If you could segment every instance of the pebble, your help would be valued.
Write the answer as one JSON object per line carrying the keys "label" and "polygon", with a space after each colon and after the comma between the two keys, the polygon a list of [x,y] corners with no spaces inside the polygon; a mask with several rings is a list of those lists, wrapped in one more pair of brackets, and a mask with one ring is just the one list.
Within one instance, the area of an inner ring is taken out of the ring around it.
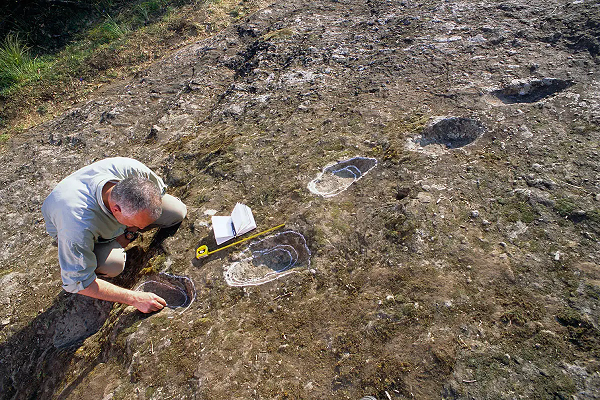
{"label": "pebble", "polygon": [[480,214],[478,210],[472,210],[471,213],[471,217],[474,218],[478,218]]}
{"label": "pebble", "polygon": [[419,192],[416,197],[422,203],[431,203],[433,200],[432,196],[429,194],[425,192]]}
{"label": "pebble", "polygon": [[210,225],[207,221],[203,221],[199,219],[198,218],[195,222],[194,220],[193,226],[194,228],[207,227],[207,229]]}

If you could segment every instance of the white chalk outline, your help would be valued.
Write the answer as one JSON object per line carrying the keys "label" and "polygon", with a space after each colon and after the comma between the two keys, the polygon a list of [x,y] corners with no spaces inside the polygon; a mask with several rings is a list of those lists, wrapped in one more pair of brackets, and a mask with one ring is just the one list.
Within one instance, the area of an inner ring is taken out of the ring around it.
{"label": "white chalk outline", "polygon": [[[347,160],[331,163],[325,166],[316,178],[309,182],[307,186],[308,190],[312,193],[326,198],[333,197],[348,189],[352,184],[359,180],[378,165],[378,159],[367,157],[354,157]],[[320,192],[316,187],[317,183],[321,182],[324,175],[328,173],[335,175],[341,171],[346,171],[353,175],[354,177],[353,181],[346,185],[345,187],[341,187],[329,192]],[[336,170],[330,170],[330,168],[336,165],[349,162],[355,160],[368,160],[376,162],[371,168],[367,169],[364,173],[356,165],[348,165]],[[351,170],[352,168],[358,172],[357,174]]]}
{"label": "white chalk outline", "polygon": [[[223,273],[226,283],[230,286],[257,286],[280,278],[289,274],[297,272],[296,270],[292,269],[298,261],[299,257],[298,251],[291,244],[278,244],[273,247],[262,250],[252,251],[251,248],[264,241],[286,234],[292,234],[297,235],[303,240],[303,245],[307,252],[307,265],[310,266],[310,261],[311,253],[306,243],[305,237],[298,232],[289,230],[273,235],[254,243],[250,244],[246,249],[239,253],[239,256],[249,251],[252,255],[230,265]],[[288,254],[290,258],[290,263],[283,268],[272,272],[269,272],[261,278],[244,281],[235,278],[233,273],[236,268],[244,262],[251,265],[254,258],[254,254],[267,254],[274,251],[283,251]],[[294,256],[291,251],[286,248],[292,248]]]}

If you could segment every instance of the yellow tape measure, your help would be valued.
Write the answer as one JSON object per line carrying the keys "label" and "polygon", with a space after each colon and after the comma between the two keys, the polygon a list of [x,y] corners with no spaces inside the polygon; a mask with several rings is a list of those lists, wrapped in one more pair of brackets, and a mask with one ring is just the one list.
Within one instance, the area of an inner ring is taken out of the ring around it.
{"label": "yellow tape measure", "polygon": [[238,241],[225,246],[209,252],[207,245],[203,245],[197,248],[196,253],[196,258],[199,259],[205,257],[209,255],[244,242],[264,234],[280,228],[286,225],[284,223],[261,232],[248,237]]}

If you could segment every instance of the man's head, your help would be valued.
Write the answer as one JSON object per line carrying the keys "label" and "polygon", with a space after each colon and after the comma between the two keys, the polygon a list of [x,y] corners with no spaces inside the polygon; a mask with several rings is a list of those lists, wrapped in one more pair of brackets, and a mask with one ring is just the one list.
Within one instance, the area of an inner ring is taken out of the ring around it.
{"label": "man's head", "polygon": [[138,177],[131,177],[123,180],[114,185],[110,193],[110,210],[119,222],[129,227],[135,227],[142,229],[151,224],[159,218],[162,212],[161,203],[161,194],[156,184],[146,179]]}

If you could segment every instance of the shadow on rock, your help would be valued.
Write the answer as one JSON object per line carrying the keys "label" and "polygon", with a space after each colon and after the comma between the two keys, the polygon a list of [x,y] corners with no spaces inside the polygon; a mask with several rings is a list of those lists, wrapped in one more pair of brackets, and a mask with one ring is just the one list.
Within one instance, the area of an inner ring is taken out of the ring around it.
{"label": "shadow on rock", "polygon": [[36,317],[29,325],[13,335],[10,339],[0,346],[0,391],[2,399],[35,399],[51,398],[55,390],[64,379],[76,351],[84,340],[99,330],[106,320],[112,307],[112,303],[93,299],[80,295],[62,292],[50,308]]}
{"label": "shadow on rock", "polygon": [[[68,293],[63,291],[56,298],[52,306],[32,320],[26,327],[15,333],[5,342],[0,345],[0,399],[40,399],[65,398],[89,372],[110,353],[110,337],[114,337],[120,331],[147,316],[137,311],[133,311],[125,318],[121,318],[125,306],[113,307],[114,303],[90,298],[82,295]],[[151,246],[148,252],[136,247],[127,250],[127,266],[122,274],[110,281],[119,286],[129,288],[133,287],[139,278],[139,272],[160,248]],[[92,355],[80,354],[77,350],[81,348],[84,341],[99,331],[100,350]]]}
{"label": "shadow on rock", "polygon": [[162,250],[162,244],[165,239],[173,235],[177,232],[181,225],[181,222],[173,226],[165,228],[160,228],[155,234],[150,245],[150,249],[156,249],[158,248]]}

